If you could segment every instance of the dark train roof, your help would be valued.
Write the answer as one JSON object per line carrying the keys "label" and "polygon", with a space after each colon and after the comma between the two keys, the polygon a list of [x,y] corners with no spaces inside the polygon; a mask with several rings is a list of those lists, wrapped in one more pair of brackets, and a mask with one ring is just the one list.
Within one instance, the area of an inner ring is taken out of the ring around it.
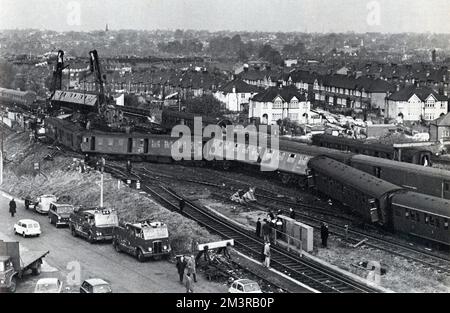
{"label": "dark train roof", "polygon": [[373,157],[364,155],[354,155],[350,160],[372,165],[388,167],[390,168],[404,170],[417,173],[424,175],[442,178],[450,181],[450,171],[445,170],[436,168],[428,167],[423,166],[410,163],[402,162],[395,161],[382,158]]}
{"label": "dark train roof", "polygon": [[324,156],[320,156],[310,160],[308,164],[310,168],[325,175],[361,191],[365,194],[378,198],[382,197],[385,194],[402,188],[400,187],[375,177],[366,173]]}
{"label": "dark train roof", "polygon": [[366,143],[363,141],[355,139],[341,137],[323,134],[317,134],[313,136],[313,141],[318,140],[328,142],[335,144],[344,144],[349,145],[354,147],[358,147],[368,149],[375,149],[382,152],[391,153],[395,150],[393,146],[383,144],[375,143]]}
{"label": "dark train roof", "polygon": [[354,154],[352,153],[328,148],[320,147],[292,141],[288,140],[282,140],[282,138],[279,142],[279,149],[283,151],[288,151],[294,153],[299,153],[316,156],[325,155],[329,157],[337,160],[344,161],[348,160]]}
{"label": "dark train roof", "polygon": [[78,124],[69,121],[54,117],[47,117],[45,120],[46,125],[50,125],[50,124],[55,126],[65,128],[63,129],[72,132],[83,133],[87,132],[87,130]]}
{"label": "dark train roof", "polygon": [[446,199],[435,197],[414,192],[410,191],[405,191],[394,194],[392,198],[392,203],[397,205],[432,214],[439,215],[445,218],[450,218],[450,201]]}
{"label": "dark train roof", "polygon": [[183,112],[168,110],[163,110],[162,113],[163,116],[168,116],[178,118],[193,120],[195,116],[196,117],[201,117],[203,123],[216,124],[222,120],[218,119],[217,119],[210,117],[200,116],[202,115],[187,112]]}

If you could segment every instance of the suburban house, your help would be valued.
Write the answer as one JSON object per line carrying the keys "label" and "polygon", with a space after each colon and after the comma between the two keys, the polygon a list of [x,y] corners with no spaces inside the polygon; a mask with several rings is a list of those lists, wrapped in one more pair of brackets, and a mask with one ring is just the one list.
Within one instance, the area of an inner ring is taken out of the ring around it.
{"label": "suburban house", "polygon": [[394,85],[380,79],[374,79],[366,77],[362,77],[356,78],[351,76],[337,75],[321,75],[311,72],[302,70],[298,70],[285,75],[283,83],[285,86],[293,85],[298,89],[304,92],[308,93],[308,100],[323,104],[329,106],[358,110],[365,109],[379,109],[381,114],[384,114],[384,109],[386,97],[395,89]]}
{"label": "suburban house", "polygon": [[450,113],[447,114],[442,116],[434,120],[430,123],[430,140],[436,142],[441,140],[448,141],[450,140]]}
{"label": "suburban house", "polygon": [[229,82],[220,88],[214,94],[215,98],[222,102],[226,105],[226,109],[236,112],[240,112],[248,108],[249,103],[251,98],[261,90],[257,87],[246,83],[240,79],[236,79],[230,82]]}
{"label": "suburban house", "polygon": [[438,118],[443,114],[448,114],[448,100],[447,96],[439,94],[429,87],[419,87],[412,85],[391,94],[387,99],[386,117],[391,118],[396,118],[400,117],[403,121],[419,121],[421,120],[432,121]]}
{"label": "suburban house", "polygon": [[309,101],[307,101],[305,94],[300,93],[295,87],[290,86],[288,87],[272,87],[262,92],[257,94],[252,98],[250,100],[249,115],[249,119],[257,119],[262,124],[275,125],[279,119],[280,120],[287,118],[293,122],[304,123],[310,123],[309,119],[312,119],[311,105]]}

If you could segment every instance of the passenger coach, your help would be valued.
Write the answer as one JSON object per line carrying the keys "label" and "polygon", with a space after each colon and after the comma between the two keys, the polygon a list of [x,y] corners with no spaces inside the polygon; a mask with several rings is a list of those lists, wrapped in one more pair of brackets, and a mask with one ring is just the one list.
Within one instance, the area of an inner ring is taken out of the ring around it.
{"label": "passenger coach", "polygon": [[315,188],[322,193],[330,197],[351,208],[365,220],[371,222],[389,226],[389,207],[388,198],[391,193],[402,188],[397,186],[334,160],[323,156],[310,159],[309,163],[313,176],[312,175],[313,182],[310,182],[310,186]]}

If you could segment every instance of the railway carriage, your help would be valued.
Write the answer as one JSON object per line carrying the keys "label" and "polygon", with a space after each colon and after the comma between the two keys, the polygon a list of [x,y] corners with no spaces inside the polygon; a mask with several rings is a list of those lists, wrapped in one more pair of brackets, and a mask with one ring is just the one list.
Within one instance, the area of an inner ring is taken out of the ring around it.
{"label": "railway carriage", "polygon": [[450,171],[443,170],[429,167],[420,166],[413,164],[401,162],[394,162],[385,159],[370,157],[363,155],[356,155],[351,158],[350,162],[351,166],[382,179],[408,189],[436,197],[450,199]]}
{"label": "railway carriage", "polygon": [[388,200],[388,196],[393,192],[402,188],[334,160],[323,156],[310,159],[309,163],[313,176],[312,175],[313,182],[309,185],[314,187],[319,191],[347,206],[351,208],[366,221],[383,225],[390,226]]}
{"label": "railway carriage", "polygon": [[22,91],[10,89],[2,88],[0,86],[0,100],[3,102],[10,104],[16,104],[21,106],[26,109],[29,109],[32,104],[36,101],[36,93],[32,91]]}
{"label": "railway carriage", "polygon": [[361,154],[381,158],[422,165],[431,163],[432,154],[430,151],[426,150],[411,148],[405,148],[401,149],[401,153],[392,146],[388,145],[372,143],[373,144],[365,143],[360,140],[353,139],[321,134],[313,136],[312,141],[313,145],[351,152],[357,154]]}
{"label": "railway carriage", "polygon": [[413,237],[417,237],[429,241],[437,242],[445,245],[450,246],[450,232],[449,228],[450,214],[450,201],[409,191],[401,191],[392,195],[390,201],[392,213],[393,226],[396,231],[407,234]]}
{"label": "railway carriage", "polygon": [[78,125],[61,119],[48,117],[44,120],[45,133],[48,138],[53,140],[76,152],[81,152],[81,147],[83,135],[89,132],[87,130]]}

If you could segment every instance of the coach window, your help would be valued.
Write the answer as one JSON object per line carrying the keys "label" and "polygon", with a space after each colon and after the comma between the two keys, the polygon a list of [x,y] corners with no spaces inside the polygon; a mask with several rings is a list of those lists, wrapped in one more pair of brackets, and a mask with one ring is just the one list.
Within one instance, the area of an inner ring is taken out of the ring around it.
{"label": "coach window", "polygon": [[448,192],[449,190],[450,192],[450,183],[448,182],[444,182],[444,190]]}
{"label": "coach window", "polygon": [[379,167],[375,167],[375,175],[377,178],[381,178],[381,168]]}
{"label": "coach window", "polygon": [[407,208],[405,211],[405,217],[408,218],[409,216],[409,211]]}
{"label": "coach window", "polygon": [[429,222],[429,218],[428,214],[424,214],[424,218],[425,224],[428,224]]}
{"label": "coach window", "polygon": [[400,209],[396,209],[394,212],[395,212],[395,216],[400,217],[401,217],[401,213]]}
{"label": "coach window", "polygon": [[435,226],[435,220],[431,215],[429,218],[429,223],[431,226]]}
{"label": "coach window", "polygon": [[448,230],[449,226],[448,219],[444,219],[444,229]]}
{"label": "coach window", "polygon": [[439,218],[436,218],[435,221],[435,226],[438,228],[440,228],[440,223]]}

